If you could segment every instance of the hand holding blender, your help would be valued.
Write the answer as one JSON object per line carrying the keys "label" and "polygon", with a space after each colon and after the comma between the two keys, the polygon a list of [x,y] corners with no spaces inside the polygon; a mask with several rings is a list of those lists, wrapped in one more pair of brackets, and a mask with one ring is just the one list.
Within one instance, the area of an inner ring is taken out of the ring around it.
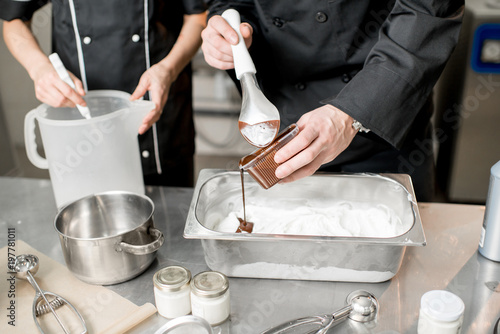
{"label": "hand holding blender", "polygon": [[[69,75],[60,58],[57,53],[52,53],[54,54],[49,55],[49,59],[51,62],[57,73],[62,80],[69,85],[72,89],[76,90],[76,87],[74,83],[71,79]],[[76,105],[77,108],[82,116],[87,119],[90,119],[91,117],[89,108],[84,106],[78,105]]]}

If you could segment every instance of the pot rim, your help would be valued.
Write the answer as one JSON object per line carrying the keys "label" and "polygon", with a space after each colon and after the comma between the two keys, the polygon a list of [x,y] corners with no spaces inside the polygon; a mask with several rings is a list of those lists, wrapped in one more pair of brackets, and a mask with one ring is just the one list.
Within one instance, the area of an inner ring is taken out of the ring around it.
{"label": "pot rim", "polygon": [[[136,193],[125,191],[115,190],[117,191],[108,191],[92,194],[73,201],[63,206],[58,212],[54,220],[54,228],[58,234],[58,235],[72,240],[79,241],[94,241],[112,239],[123,236],[129,233],[133,232],[140,227],[151,221],[151,226],[154,226],[152,218],[154,214],[155,207],[153,202],[148,196]],[[135,196],[147,201],[151,206],[151,212],[148,217],[134,227],[126,231],[116,234],[108,236],[98,237],[84,237],[86,238],[70,236],[64,233],[58,228],[57,224],[63,212],[69,207],[73,205],[78,202],[86,200],[93,197],[105,195],[130,195]]]}

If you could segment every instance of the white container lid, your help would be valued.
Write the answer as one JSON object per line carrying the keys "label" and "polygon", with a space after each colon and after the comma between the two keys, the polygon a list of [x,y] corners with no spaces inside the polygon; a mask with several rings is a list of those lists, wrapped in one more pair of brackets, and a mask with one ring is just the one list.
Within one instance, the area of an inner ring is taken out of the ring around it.
{"label": "white container lid", "polygon": [[174,292],[179,291],[190,284],[191,274],[189,270],[183,267],[179,266],[168,266],[156,272],[153,277],[153,282],[155,287],[162,291]]}
{"label": "white container lid", "polygon": [[433,319],[448,322],[455,321],[461,317],[465,309],[464,303],[460,297],[448,291],[442,290],[433,290],[425,293],[421,299],[421,310]]}
{"label": "white container lid", "polygon": [[191,282],[191,292],[195,295],[200,297],[211,298],[217,297],[223,295],[229,288],[229,282],[227,277],[223,274],[219,272],[211,271],[207,271],[205,272],[201,272],[194,276]]}

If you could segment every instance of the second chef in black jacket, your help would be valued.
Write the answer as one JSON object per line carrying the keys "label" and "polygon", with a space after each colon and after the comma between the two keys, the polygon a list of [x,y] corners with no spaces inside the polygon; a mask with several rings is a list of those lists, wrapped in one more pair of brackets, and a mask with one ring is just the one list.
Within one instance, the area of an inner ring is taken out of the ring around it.
{"label": "second chef in black jacket", "polygon": [[[153,94],[150,98],[158,107],[146,117],[141,133],[157,121],[150,129],[139,138],[143,173],[146,184],[171,186],[193,186],[194,128],[192,110],[191,68],[188,63],[201,44],[200,33],[205,25],[206,16],[204,0],[154,0],[132,1],[108,0],[52,0],[52,51],[58,53],[66,68],[72,73],[80,94],[84,94],[84,88],[92,90],[103,89],[113,89],[134,93],[133,98],[141,98],[149,89]],[[4,20],[4,34],[6,43],[13,54],[27,70],[34,82],[38,99],[54,107],[84,104],[83,99],[71,90],[58,78],[47,57],[40,49],[29,29],[33,13],[46,4],[48,0],[30,0],[26,1],[0,0],[0,18]],[[61,88],[67,95],[62,94]]]}
{"label": "second chef in black jacket", "polygon": [[[301,0],[292,2],[267,0],[223,1],[217,0],[210,3],[208,25],[202,34],[203,40],[202,50],[208,63],[220,69],[233,69],[232,54],[229,42],[236,45],[237,35],[219,15],[226,9],[233,8],[239,11],[242,17],[241,31],[257,68],[257,79],[265,95],[280,111],[282,127],[297,121],[301,131],[299,135],[276,154],[276,162],[284,162],[275,173],[286,182],[310,175],[318,170],[353,172],[376,172],[408,173],[412,176],[418,201],[432,201],[434,182],[434,166],[432,150],[432,130],[430,119],[432,112],[431,91],[457,42],[464,10],[464,1],[420,0],[398,0],[394,1],[360,0],[315,1]],[[368,128],[368,133],[358,132]]]}

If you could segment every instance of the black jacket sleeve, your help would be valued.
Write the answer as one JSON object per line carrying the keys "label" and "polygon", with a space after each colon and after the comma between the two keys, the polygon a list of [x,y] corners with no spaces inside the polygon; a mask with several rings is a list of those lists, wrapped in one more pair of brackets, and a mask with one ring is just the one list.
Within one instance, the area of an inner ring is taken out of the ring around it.
{"label": "black jacket sleeve", "polygon": [[[353,1],[341,0],[323,5],[325,9],[333,6],[329,23],[319,27],[313,17],[319,4],[300,2],[301,6],[293,5],[288,10],[284,2],[268,0],[235,0],[229,1],[215,0],[210,3],[209,16],[222,13],[226,8],[236,8],[240,13],[243,21],[249,22],[254,27],[255,43],[261,34],[274,58],[275,64],[279,69],[275,71],[275,77],[283,78],[278,84],[289,85],[278,91],[277,96],[294,96],[291,85],[301,81],[332,82],[334,76],[351,71],[353,64],[347,55],[345,60],[340,60],[337,49],[348,48],[357,56],[362,55],[359,61],[360,69],[352,79],[339,90],[335,87],[312,88],[314,83],[309,83],[309,89],[316,95],[309,97],[335,106],[363,124],[379,137],[396,148],[400,148],[426,102],[435,84],[458,40],[464,9],[464,0],[395,0],[391,6],[391,1],[361,0]],[[378,24],[375,33],[366,37],[364,44],[356,45],[358,41],[355,36],[350,36],[345,30],[362,31],[368,29],[371,22],[353,10],[358,9],[362,13],[373,4],[383,5],[387,10],[387,17]],[[282,28],[273,27],[272,18],[275,14],[288,20]],[[299,35],[305,31],[311,33],[318,26],[318,34]],[[332,28],[339,20],[346,24],[340,28]],[[312,51],[295,50],[291,48],[308,48]],[[258,52],[266,52],[262,47]],[[263,69],[272,72],[273,68]],[[299,27],[305,24],[310,26]]]}
{"label": "black jacket sleeve", "polygon": [[421,109],[434,86],[457,42],[464,10],[463,1],[421,0],[398,0],[380,30],[378,40],[367,57],[362,69],[337,96],[323,101],[335,106],[348,114],[395,147],[400,147],[416,116]]}
{"label": "black jacket sleeve", "polygon": [[5,0],[0,0],[0,19],[4,20],[9,21],[16,19],[20,19],[24,21],[30,21],[35,11],[47,4],[49,0],[35,0],[27,1]]}
{"label": "black jacket sleeve", "polygon": [[208,16],[208,20],[215,15],[220,15],[227,9],[233,9],[237,10],[240,14],[241,22],[246,22],[252,25],[254,31],[253,35],[258,35],[259,27],[257,14],[253,0],[227,1],[213,0],[208,1],[209,9]]}

